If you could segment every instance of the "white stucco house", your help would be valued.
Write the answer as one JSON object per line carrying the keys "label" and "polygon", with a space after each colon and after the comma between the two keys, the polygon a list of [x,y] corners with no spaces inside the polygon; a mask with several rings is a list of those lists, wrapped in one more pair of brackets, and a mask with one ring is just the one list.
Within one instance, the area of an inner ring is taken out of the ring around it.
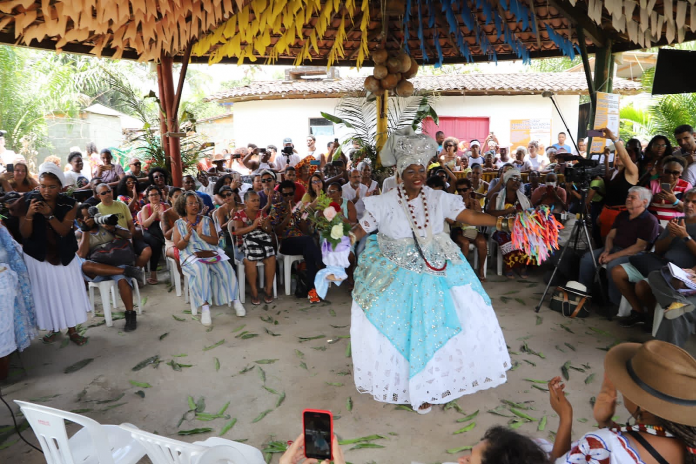
{"label": "white stucco house", "polygon": [[[583,73],[515,73],[511,74],[446,74],[435,76],[418,76],[412,79],[417,95],[430,94],[438,95],[434,107],[440,119],[439,127],[448,136],[455,136],[461,140],[482,139],[493,131],[501,142],[510,142],[513,146],[524,142],[524,127],[535,137],[546,144],[555,142],[557,133],[566,129],[550,98],[542,96],[542,92],[553,92],[555,100],[573,136],[577,136],[579,124],[579,106],[580,96],[588,93],[585,77]],[[293,78],[284,81],[256,82],[213,95],[207,99],[228,105],[233,104],[234,119],[233,138],[237,147],[252,143],[262,146],[269,144],[280,146],[284,137],[291,137],[298,149],[304,148],[307,135],[314,134],[317,138],[317,147],[322,148],[335,137],[344,140],[347,130],[336,127],[321,116],[321,112],[335,114],[336,107],[342,97],[364,97],[363,78],[314,79],[294,73],[289,73]],[[640,90],[640,84],[616,77],[613,92],[621,94],[637,94]],[[424,130],[433,135],[438,128],[431,122],[425,122]]]}

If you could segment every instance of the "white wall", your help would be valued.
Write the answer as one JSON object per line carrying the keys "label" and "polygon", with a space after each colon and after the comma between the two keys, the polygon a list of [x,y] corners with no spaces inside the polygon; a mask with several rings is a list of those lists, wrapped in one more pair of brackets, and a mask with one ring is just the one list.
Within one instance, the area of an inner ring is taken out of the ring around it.
{"label": "white wall", "polygon": [[[291,137],[299,152],[306,146],[305,139],[309,132],[309,118],[320,118],[322,111],[333,115],[339,99],[307,99],[256,101],[234,103],[234,137],[237,148],[251,142],[261,146],[272,144],[280,147],[284,137]],[[434,106],[439,116],[455,116],[490,117],[490,130],[494,132],[502,142],[509,139],[510,119],[552,118],[552,142],[555,143],[556,133],[566,130],[550,99],[539,96],[445,96],[438,99]],[[579,95],[563,95],[554,97],[574,137],[576,137],[578,124]],[[317,139],[317,147],[322,149],[331,138],[326,137]],[[342,141],[346,132],[337,129],[337,135]]]}
{"label": "white wall", "polygon": [[[439,116],[478,117],[489,117],[490,131],[494,132],[501,142],[509,142],[510,134],[510,120],[515,119],[534,119],[539,118],[552,119],[552,143],[556,143],[556,133],[566,131],[562,121],[549,98],[545,98],[539,95],[519,96],[441,96],[434,104],[435,110]],[[554,97],[573,136],[577,141],[579,100],[579,95],[562,95]],[[569,139],[567,144],[572,145]]]}

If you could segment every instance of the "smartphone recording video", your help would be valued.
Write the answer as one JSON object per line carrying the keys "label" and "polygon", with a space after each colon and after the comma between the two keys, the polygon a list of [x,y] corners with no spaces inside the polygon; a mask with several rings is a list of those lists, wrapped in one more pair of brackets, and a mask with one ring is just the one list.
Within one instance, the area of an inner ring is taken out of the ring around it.
{"label": "smartphone recording video", "polygon": [[588,130],[587,132],[587,136],[590,137],[604,137],[604,135],[602,131],[600,130]]}
{"label": "smartphone recording video", "polygon": [[332,460],[332,454],[333,418],[330,411],[306,409],[303,413],[303,421],[305,444],[305,456],[308,458],[314,458],[320,460]]}
{"label": "smartphone recording video", "polygon": [[14,164],[12,163],[8,163],[6,167],[7,172],[9,173],[13,173],[14,171]]}

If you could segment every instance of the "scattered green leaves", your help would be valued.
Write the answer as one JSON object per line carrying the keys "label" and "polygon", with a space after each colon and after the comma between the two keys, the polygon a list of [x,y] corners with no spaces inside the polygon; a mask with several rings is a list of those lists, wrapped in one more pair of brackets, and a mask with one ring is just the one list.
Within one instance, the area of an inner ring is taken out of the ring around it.
{"label": "scattered green leaves", "polygon": [[537,430],[540,431],[544,431],[546,426],[547,420],[547,416],[543,416],[539,423]]}
{"label": "scattered green leaves", "polygon": [[152,386],[148,383],[142,382],[138,382],[133,380],[129,380],[129,383],[134,386],[141,388],[151,388]]}
{"label": "scattered green leaves", "polygon": [[264,417],[265,419],[266,415],[273,411],[271,408],[260,413],[252,422],[253,423],[254,423],[261,421]]}
{"label": "scattered green leaves", "polygon": [[161,341],[170,334],[168,333],[169,332],[165,333],[159,336],[159,340]]}
{"label": "scattered green leaves", "polygon": [[473,413],[463,418],[457,420],[456,422],[460,423],[467,422],[473,419],[478,415],[479,411],[480,410],[478,410]]}
{"label": "scattered green leaves", "polygon": [[134,367],[133,366],[132,371],[138,371],[142,369],[151,364],[153,364],[158,363],[160,359],[159,355],[155,355],[144,360],[139,363]]}
{"label": "scattered green leaves", "polygon": [[256,364],[261,364],[263,365],[268,364],[272,364],[279,360],[277,359],[263,359],[254,361]]}
{"label": "scattered green leaves", "polygon": [[212,428],[207,427],[205,428],[199,428],[188,430],[180,430],[178,431],[178,435],[183,436],[185,436],[197,434],[207,433],[212,431]]}
{"label": "scattered green leaves", "polygon": [[203,349],[204,353],[205,351],[209,351],[225,343],[225,339],[223,339],[213,344],[214,345],[204,347]]}
{"label": "scattered green leaves", "polygon": [[182,322],[186,321],[186,319],[179,317],[175,315],[172,315],[173,318],[178,321]]}
{"label": "scattered green leaves", "polygon": [[465,451],[469,451],[473,449],[473,446],[461,446],[463,447],[455,448],[454,448],[446,450],[448,454],[458,454]]}
{"label": "scattered green leaves", "polygon": [[224,436],[236,423],[238,419],[234,418],[227,423],[225,425],[221,430],[220,434],[219,435],[220,437]]}
{"label": "scattered green leaves", "polygon": [[220,369],[220,362],[218,358],[216,356],[214,359],[214,364],[216,372],[218,372]]}
{"label": "scattered green leaves", "polygon": [[94,361],[94,358],[86,358],[71,365],[67,367],[64,371],[65,374],[67,374],[75,372],[85,367],[89,364]]}
{"label": "scattered green leaves", "polygon": [[584,382],[585,384],[589,384],[593,382],[595,377],[595,374],[593,373],[586,378]]}

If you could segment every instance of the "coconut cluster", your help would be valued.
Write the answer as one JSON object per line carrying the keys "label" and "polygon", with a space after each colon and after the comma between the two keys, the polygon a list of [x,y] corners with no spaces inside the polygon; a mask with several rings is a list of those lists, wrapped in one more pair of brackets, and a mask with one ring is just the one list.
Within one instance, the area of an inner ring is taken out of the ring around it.
{"label": "coconut cluster", "polygon": [[396,94],[402,97],[409,97],[413,95],[414,91],[414,85],[408,80],[416,75],[418,71],[418,62],[403,51],[390,55],[385,49],[379,49],[370,53],[375,64],[373,75],[366,78],[363,86],[369,91],[376,95],[383,95],[385,90],[396,91]]}

